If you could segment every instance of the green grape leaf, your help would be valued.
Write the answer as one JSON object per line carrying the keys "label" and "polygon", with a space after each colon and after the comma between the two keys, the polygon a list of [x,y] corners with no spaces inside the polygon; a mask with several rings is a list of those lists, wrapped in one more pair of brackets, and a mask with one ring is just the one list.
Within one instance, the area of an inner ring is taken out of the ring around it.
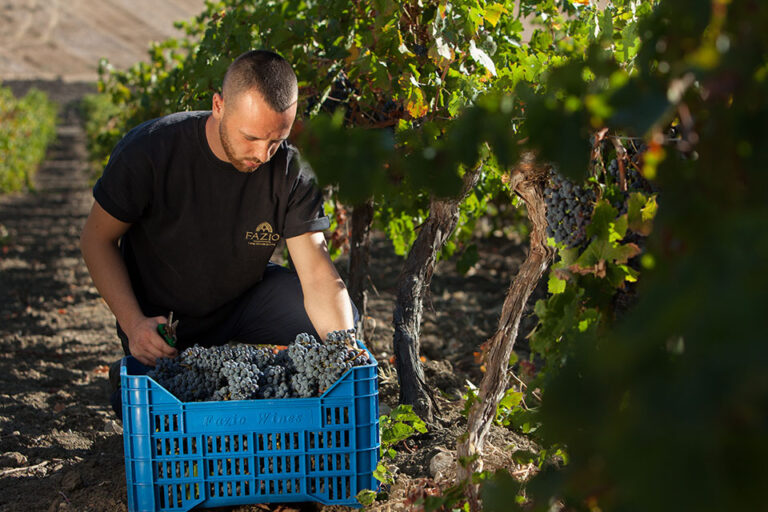
{"label": "green grape leaf", "polygon": [[594,237],[603,240],[609,240],[612,231],[614,231],[613,224],[618,214],[618,210],[612,206],[607,200],[602,200],[597,202],[594,209],[591,222],[587,227],[586,234],[588,238]]}
{"label": "green grape leaf", "polygon": [[471,29],[472,33],[476,33],[481,25],[483,24],[483,12],[479,8],[475,7],[471,7],[468,12],[468,21],[471,22]]}
{"label": "green grape leaf", "polygon": [[539,324],[531,336],[530,345],[532,350],[543,355],[548,353],[566,332],[576,324],[579,314],[581,298],[584,292],[576,286],[566,287],[564,292],[556,295],[552,295],[549,299],[537,301],[534,307],[534,311],[539,318]]}
{"label": "green grape leaf", "polygon": [[591,274],[602,278],[606,277],[607,268],[609,263],[625,263],[631,258],[637,255],[641,252],[640,248],[635,244],[631,243],[620,245],[613,244],[609,240],[601,239],[596,239],[591,242],[578,259],[569,269],[575,273],[584,275]]}
{"label": "green grape leaf", "polygon": [[558,277],[556,273],[553,271],[549,273],[548,286],[548,292],[552,294],[558,294],[564,292],[567,284],[566,280]]}
{"label": "green grape leaf", "polygon": [[375,502],[377,494],[375,491],[368,489],[362,489],[356,496],[357,501],[364,506],[371,506]]}
{"label": "green grape leaf", "polygon": [[521,403],[524,395],[522,392],[517,392],[510,388],[505,393],[499,403],[499,407],[503,407],[509,409],[511,409]]}

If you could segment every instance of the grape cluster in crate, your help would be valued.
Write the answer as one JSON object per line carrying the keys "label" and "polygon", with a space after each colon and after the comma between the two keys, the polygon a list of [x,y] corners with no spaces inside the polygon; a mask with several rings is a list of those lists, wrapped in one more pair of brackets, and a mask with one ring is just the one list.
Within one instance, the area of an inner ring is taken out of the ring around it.
{"label": "grape cluster in crate", "polygon": [[298,335],[293,343],[285,349],[277,351],[273,347],[241,344],[216,346],[208,348],[197,345],[187,348],[175,358],[161,358],[147,374],[183,402],[288,398],[306,398],[319,396],[332,385],[350,368],[371,363],[367,351],[356,349],[355,329],[330,332],[324,342],[320,342],[311,335],[304,333]]}

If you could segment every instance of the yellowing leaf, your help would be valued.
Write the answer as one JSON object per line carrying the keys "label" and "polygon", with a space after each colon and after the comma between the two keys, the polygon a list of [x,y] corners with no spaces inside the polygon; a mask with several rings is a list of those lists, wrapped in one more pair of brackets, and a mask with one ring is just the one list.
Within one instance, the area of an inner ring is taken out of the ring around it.
{"label": "yellowing leaf", "polygon": [[412,118],[419,118],[425,116],[428,111],[428,107],[425,102],[423,93],[420,88],[414,87],[410,91],[406,105],[406,109]]}
{"label": "yellowing leaf", "polygon": [[648,201],[648,203],[641,209],[642,215],[642,219],[644,222],[653,220],[655,218],[656,212],[658,206],[656,200],[656,196],[652,196]]}
{"label": "yellowing leaf", "polygon": [[628,203],[628,212],[629,228],[633,231],[647,236],[652,232],[653,220],[656,213],[657,205],[655,195],[647,199],[640,193],[636,192],[631,194]]}
{"label": "yellowing leaf", "polygon": [[484,17],[492,26],[496,26],[502,14],[506,14],[509,12],[502,4],[494,3],[486,7]]}

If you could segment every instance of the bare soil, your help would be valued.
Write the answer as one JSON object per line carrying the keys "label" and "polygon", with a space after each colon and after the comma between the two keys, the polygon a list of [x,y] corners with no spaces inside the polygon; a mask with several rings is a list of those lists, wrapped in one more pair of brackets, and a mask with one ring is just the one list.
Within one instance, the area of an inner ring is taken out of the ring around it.
{"label": "bare soil", "polygon": [[[37,82],[9,83],[19,95],[33,85],[48,92],[61,106],[58,138],[36,176],[34,192],[0,197],[0,222],[8,231],[7,241],[0,243],[0,511],[126,511],[126,493],[121,422],[114,417],[108,402],[107,365],[123,355],[114,330],[114,318],[92,284],[78,248],[79,233],[92,202],[84,134],[76,103],[94,88],[88,83]],[[437,474],[430,473],[430,463],[442,452],[453,458],[456,440],[466,429],[459,398],[468,379],[478,385],[483,375],[473,353],[495,330],[506,289],[524,255],[524,247],[505,237],[482,239],[480,262],[468,276],[457,274],[453,260],[440,263],[435,274],[423,323],[422,344],[428,383],[440,392],[440,422],[401,446],[392,466],[398,477],[386,501],[375,504],[371,510],[414,510],[414,500],[450,484],[453,475],[450,463]],[[369,346],[380,362],[380,398],[383,410],[397,405],[397,377],[391,364],[392,314],[395,288],[402,258],[395,255],[383,235],[374,236],[368,327]],[[518,448],[528,448],[528,441],[505,429],[493,427],[488,444],[486,466],[514,469],[510,455]],[[271,510],[341,510],[345,507],[325,507],[311,503],[284,507],[255,505],[219,509],[240,512]],[[533,318],[526,318],[521,334],[530,330]],[[526,352],[524,340],[519,343],[519,351]],[[337,262],[343,273],[344,259]]]}

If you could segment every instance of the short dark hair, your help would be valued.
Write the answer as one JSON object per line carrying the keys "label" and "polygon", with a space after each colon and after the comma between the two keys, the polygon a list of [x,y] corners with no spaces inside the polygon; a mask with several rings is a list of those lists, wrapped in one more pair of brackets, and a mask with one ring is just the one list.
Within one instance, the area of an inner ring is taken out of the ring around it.
{"label": "short dark hair", "polygon": [[229,98],[234,98],[243,92],[256,89],[270,107],[277,112],[283,112],[296,102],[298,97],[298,88],[296,76],[289,62],[275,52],[264,50],[250,50],[237,57],[229,67],[223,80],[222,93],[225,101]]}

